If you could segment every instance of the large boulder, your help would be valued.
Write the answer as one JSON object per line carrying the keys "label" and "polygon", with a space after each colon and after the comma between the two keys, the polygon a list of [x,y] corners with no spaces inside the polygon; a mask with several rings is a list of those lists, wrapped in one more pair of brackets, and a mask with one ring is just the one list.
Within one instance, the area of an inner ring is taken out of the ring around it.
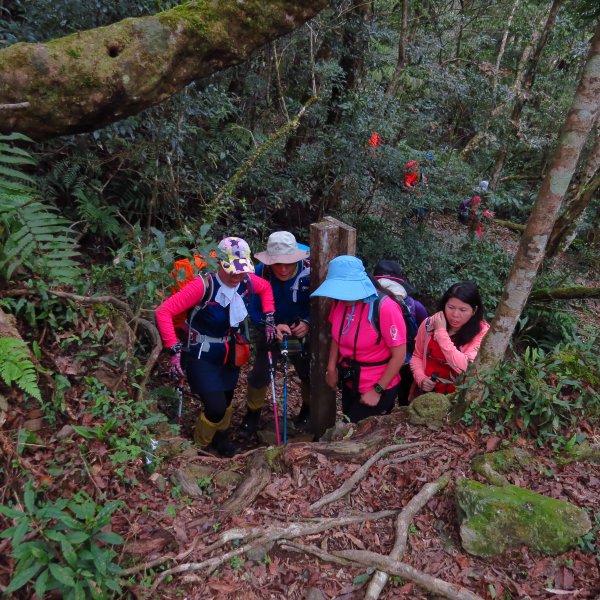
{"label": "large boulder", "polygon": [[499,555],[509,548],[518,547],[524,544],[533,549],[547,554],[559,554],[576,545],[577,539],[591,529],[591,521],[586,511],[565,501],[553,499],[513,485],[501,487],[485,485],[468,479],[460,479],[456,485],[456,498],[460,522],[460,532],[463,548],[471,554],[484,557]]}

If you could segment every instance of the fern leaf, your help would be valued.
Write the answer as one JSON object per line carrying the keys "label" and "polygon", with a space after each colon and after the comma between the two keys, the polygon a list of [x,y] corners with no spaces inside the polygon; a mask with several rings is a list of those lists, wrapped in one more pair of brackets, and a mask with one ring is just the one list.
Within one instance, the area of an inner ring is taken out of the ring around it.
{"label": "fern leaf", "polygon": [[37,384],[37,376],[34,364],[32,363],[27,345],[23,341],[16,338],[6,337],[0,339],[0,376],[7,386],[12,386],[14,384],[27,394],[41,401],[41,396],[39,388]]}

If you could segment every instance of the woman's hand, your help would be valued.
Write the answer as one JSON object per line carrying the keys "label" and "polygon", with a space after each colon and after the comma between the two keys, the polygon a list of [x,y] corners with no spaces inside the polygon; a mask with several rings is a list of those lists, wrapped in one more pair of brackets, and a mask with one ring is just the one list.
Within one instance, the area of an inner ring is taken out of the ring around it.
{"label": "woman's hand", "polygon": [[436,383],[436,381],[435,381],[429,377],[425,377],[421,383],[421,385],[419,386],[422,390],[426,392],[430,392],[434,390]]}
{"label": "woman's hand", "polygon": [[285,334],[291,337],[292,333],[292,332],[290,328],[287,324],[279,324],[276,326],[277,332],[277,336],[276,336],[279,341],[283,340],[283,335]]}
{"label": "woman's hand", "polygon": [[361,395],[360,402],[368,406],[373,407],[377,405],[380,401],[381,395],[372,388]]}
{"label": "woman's hand", "polygon": [[446,319],[443,311],[439,311],[434,314],[431,318],[431,329],[435,330],[438,329],[447,329],[447,324]]}
{"label": "woman's hand", "polygon": [[308,323],[303,320],[301,320],[291,326],[291,331],[293,335],[300,339],[304,338],[308,334],[310,327]]}
{"label": "woman's hand", "polygon": [[326,377],[325,377],[327,385],[331,388],[335,390],[337,386],[338,380],[338,370],[336,366],[332,367],[329,367],[326,372]]}

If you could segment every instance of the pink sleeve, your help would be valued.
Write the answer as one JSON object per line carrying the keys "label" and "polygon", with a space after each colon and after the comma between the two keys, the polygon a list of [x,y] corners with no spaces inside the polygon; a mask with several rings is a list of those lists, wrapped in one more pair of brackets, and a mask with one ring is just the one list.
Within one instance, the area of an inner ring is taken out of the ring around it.
{"label": "pink sleeve", "polygon": [[482,339],[490,327],[486,323],[482,323],[479,333],[469,342],[463,346],[461,351],[456,347],[452,341],[446,329],[436,329],[434,332],[434,338],[438,343],[445,357],[447,362],[454,371],[459,372],[465,371],[468,367],[469,363],[476,359]]}
{"label": "pink sleeve", "polygon": [[164,301],[155,311],[155,315],[156,321],[164,346],[168,348],[174,345],[178,342],[173,322],[174,317],[199,303],[203,296],[205,288],[203,279],[200,277],[196,277],[182,289]]}
{"label": "pink sleeve", "polygon": [[388,348],[400,346],[406,344],[406,327],[400,306],[390,298],[384,298],[380,305],[380,329],[383,341]]}
{"label": "pink sleeve", "polygon": [[266,280],[252,273],[249,275],[254,291],[261,298],[262,313],[275,312],[275,304],[271,284]]}
{"label": "pink sleeve", "polygon": [[428,320],[427,318],[419,326],[415,340],[415,347],[409,364],[414,378],[417,385],[421,387],[423,380],[426,376],[425,371],[425,366],[424,351],[427,333],[425,327]]}

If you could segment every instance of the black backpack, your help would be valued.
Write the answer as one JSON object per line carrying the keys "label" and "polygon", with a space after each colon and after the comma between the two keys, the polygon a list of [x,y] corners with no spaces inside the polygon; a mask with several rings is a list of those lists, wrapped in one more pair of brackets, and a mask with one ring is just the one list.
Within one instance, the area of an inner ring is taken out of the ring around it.
{"label": "black backpack", "polygon": [[381,302],[384,298],[388,297],[399,305],[402,311],[406,328],[407,339],[406,344],[406,356],[410,357],[414,350],[415,344],[415,340],[418,328],[416,321],[403,299],[400,299],[380,293],[374,303],[373,312],[373,325],[378,333],[377,345],[381,341],[380,316],[380,306]]}

